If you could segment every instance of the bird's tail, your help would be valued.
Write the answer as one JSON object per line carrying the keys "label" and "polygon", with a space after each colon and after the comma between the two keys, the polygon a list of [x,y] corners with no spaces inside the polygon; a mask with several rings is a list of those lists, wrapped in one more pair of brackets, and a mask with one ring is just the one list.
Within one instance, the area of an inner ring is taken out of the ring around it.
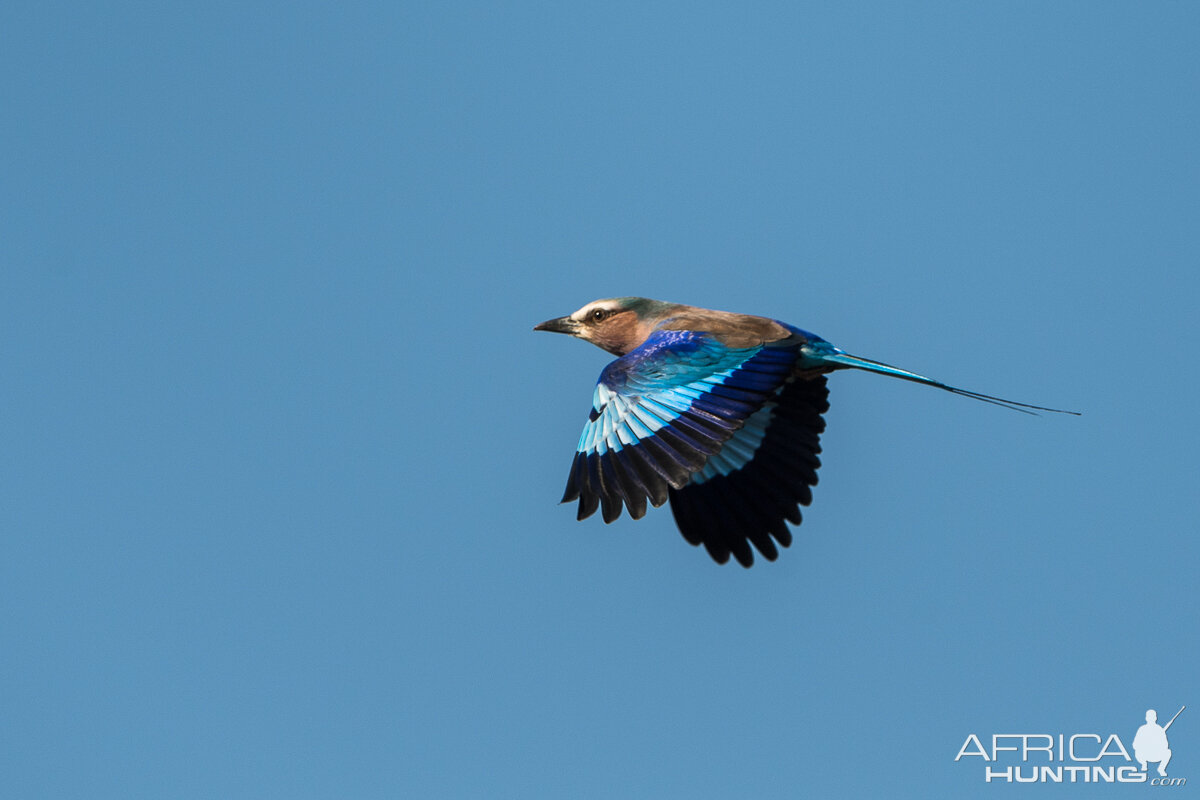
{"label": "bird's tail", "polygon": [[1019,412],[1034,415],[1039,411],[1080,415],[1079,412],[1050,408],[1013,401],[951,386],[915,373],[884,363],[848,354],[831,347],[806,348],[808,355],[815,360],[826,363],[878,373],[938,388],[959,395],[1001,406]]}

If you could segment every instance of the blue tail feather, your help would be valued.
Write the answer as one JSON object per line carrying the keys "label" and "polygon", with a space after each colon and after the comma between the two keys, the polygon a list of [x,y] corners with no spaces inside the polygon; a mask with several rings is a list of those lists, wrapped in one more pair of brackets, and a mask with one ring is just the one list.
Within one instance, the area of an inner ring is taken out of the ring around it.
{"label": "blue tail feather", "polygon": [[852,355],[831,347],[827,348],[809,348],[809,356],[823,362],[873,372],[938,388],[959,395],[1001,406],[1022,413],[1036,415],[1036,411],[1080,415],[1080,412],[1044,407],[1005,399],[955,387],[903,369],[884,363]]}

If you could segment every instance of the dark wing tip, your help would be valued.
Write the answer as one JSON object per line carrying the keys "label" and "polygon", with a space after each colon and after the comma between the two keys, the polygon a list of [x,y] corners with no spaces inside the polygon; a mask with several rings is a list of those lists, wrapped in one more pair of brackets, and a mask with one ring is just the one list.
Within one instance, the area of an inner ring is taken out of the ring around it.
{"label": "dark wing tip", "polygon": [[801,524],[800,506],[812,501],[811,487],[816,483],[820,434],[825,428],[821,413],[828,408],[825,377],[793,379],[781,391],[760,445],[751,459],[736,470],[670,490],[671,508],[680,532],[691,545],[702,545],[717,564],[727,563],[731,556],[746,569],[753,565],[755,549],[767,561],[776,561],[782,548],[790,547],[794,537],[787,523]]}

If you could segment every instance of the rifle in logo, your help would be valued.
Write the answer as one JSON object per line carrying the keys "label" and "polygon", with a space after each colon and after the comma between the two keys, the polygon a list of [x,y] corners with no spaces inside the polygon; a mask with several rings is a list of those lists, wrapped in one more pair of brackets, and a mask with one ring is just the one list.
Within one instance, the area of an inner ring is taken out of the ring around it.
{"label": "rifle in logo", "polygon": [[1182,706],[1180,710],[1176,713],[1163,729],[1164,731],[1168,730],[1175,720],[1182,712],[1187,706]]}

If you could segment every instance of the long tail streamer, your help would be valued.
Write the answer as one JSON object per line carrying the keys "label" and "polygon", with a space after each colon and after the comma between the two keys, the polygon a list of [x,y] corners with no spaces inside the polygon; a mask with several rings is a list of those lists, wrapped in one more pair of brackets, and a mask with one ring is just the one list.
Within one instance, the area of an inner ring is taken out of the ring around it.
{"label": "long tail streamer", "polygon": [[1045,407],[1013,401],[951,386],[915,373],[884,363],[840,352],[821,353],[820,358],[826,361],[894,377],[938,388],[954,394],[997,405],[1015,411],[1036,416],[1036,411],[1080,415],[1080,412]]}

